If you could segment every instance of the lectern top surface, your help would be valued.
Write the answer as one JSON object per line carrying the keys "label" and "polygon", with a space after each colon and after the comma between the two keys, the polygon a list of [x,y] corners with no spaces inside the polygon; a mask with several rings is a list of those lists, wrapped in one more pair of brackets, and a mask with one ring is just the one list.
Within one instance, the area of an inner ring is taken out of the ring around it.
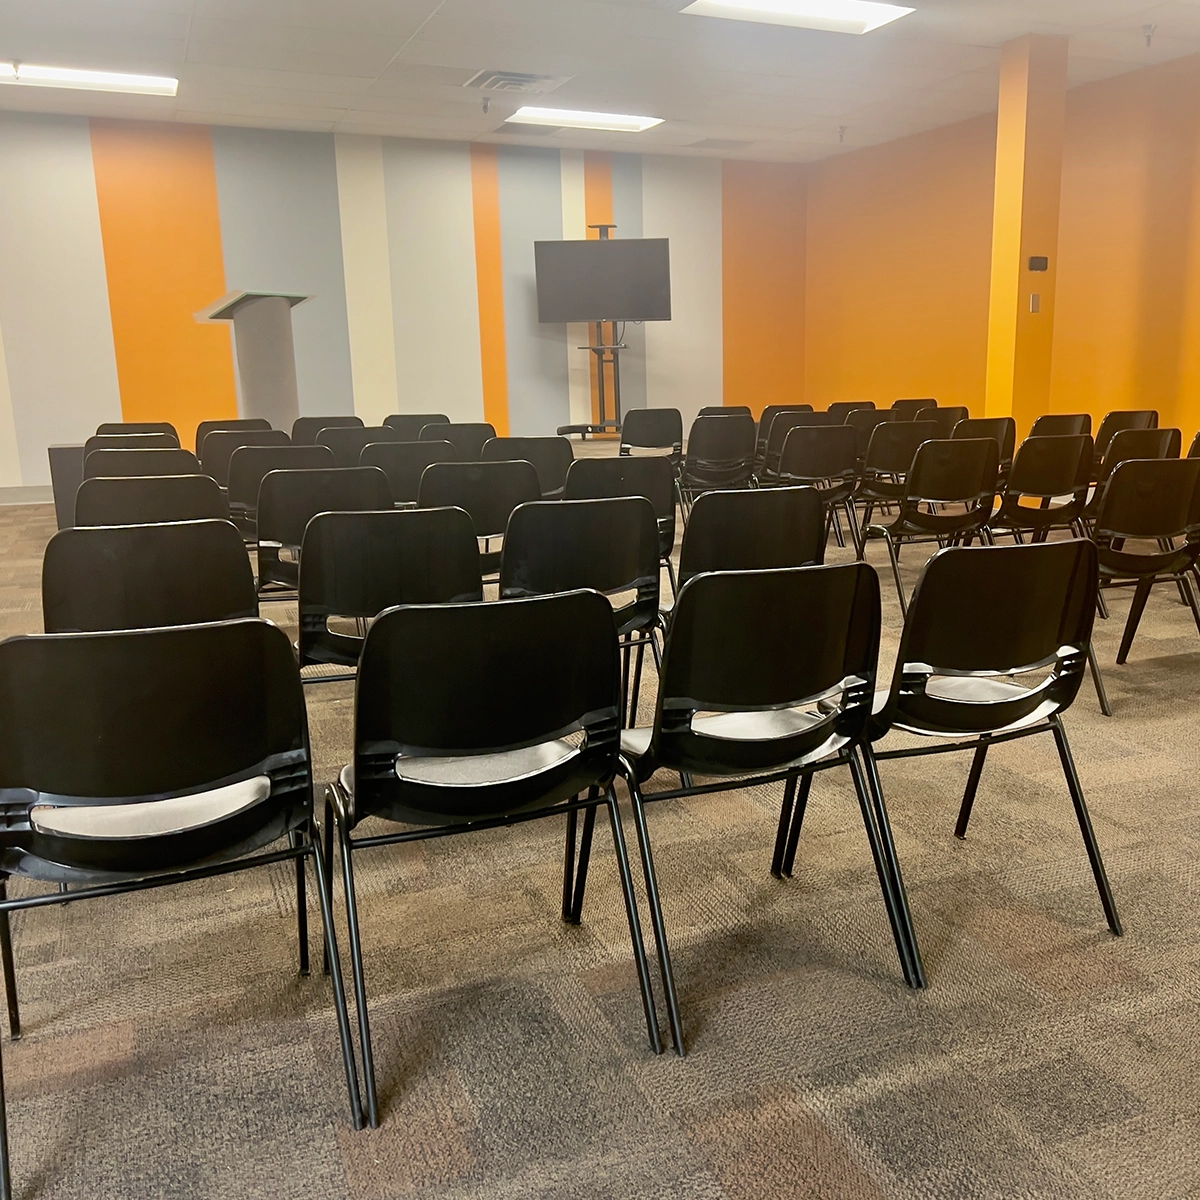
{"label": "lectern top surface", "polygon": [[227,321],[233,319],[236,309],[243,301],[260,298],[281,298],[286,300],[294,307],[312,298],[310,295],[269,291],[240,290],[231,292],[195,314],[195,319],[199,322]]}

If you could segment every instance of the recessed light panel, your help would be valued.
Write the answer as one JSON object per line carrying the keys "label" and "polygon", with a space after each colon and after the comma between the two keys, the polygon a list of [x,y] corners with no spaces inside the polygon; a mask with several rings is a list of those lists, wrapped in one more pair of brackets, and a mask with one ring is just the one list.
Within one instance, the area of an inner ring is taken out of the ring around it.
{"label": "recessed light panel", "polygon": [[825,31],[858,34],[864,34],[913,12],[912,8],[869,0],[695,0],[681,11],[687,14],[789,26]]}
{"label": "recessed light panel", "polygon": [[0,64],[0,84],[33,86],[168,96],[176,96],[178,80],[174,78],[69,68],[50,67],[8,62]]}
{"label": "recessed light panel", "polygon": [[536,125],[549,125],[565,128],[595,130],[615,132],[641,132],[662,123],[662,118],[528,106],[524,106],[507,118],[509,123]]}

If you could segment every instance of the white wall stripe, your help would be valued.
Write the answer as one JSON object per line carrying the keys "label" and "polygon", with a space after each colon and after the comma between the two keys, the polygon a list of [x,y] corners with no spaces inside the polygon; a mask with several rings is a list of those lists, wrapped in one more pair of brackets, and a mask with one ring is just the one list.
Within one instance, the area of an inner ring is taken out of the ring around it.
{"label": "white wall stripe", "polygon": [[343,262],[345,279],[354,409],[367,425],[379,425],[387,415],[398,411],[397,372],[382,137],[370,135],[336,134],[335,141]]}
{"label": "white wall stripe", "polygon": [[[572,424],[590,423],[592,419],[590,359],[592,355],[585,349],[578,349],[589,343],[589,326],[585,323],[574,323],[566,325],[570,419]],[[587,235],[584,158],[584,152],[576,150],[561,150],[560,155],[562,189],[563,239],[585,239]]]}
{"label": "white wall stripe", "polygon": [[0,487],[10,487],[21,486],[23,482],[12,403],[12,397],[4,351],[3,332],[0,328]]}

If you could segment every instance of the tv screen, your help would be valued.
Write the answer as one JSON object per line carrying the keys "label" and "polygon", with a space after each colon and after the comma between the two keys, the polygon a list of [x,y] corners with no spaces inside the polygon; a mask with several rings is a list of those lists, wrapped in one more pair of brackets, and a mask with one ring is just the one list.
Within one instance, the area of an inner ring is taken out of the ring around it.
{"label": "tv screen", "polygon": [[669,241],[665,239],[630,239],[539,241],[534,243],[539,323],[667,320],[671,319]]}

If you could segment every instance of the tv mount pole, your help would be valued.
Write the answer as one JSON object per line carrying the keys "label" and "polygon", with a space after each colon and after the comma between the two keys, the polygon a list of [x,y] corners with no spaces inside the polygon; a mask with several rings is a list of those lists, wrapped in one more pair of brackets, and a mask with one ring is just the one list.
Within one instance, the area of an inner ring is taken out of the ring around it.
{"label": "tv mount pole", "polygon": [[[619,360],[620,351],[627,347],[618,340],[617,321],[598,321],[594,323],[595,335],[594,344],[579,349],[587,349],[595,355],[598,381],[598,422],[586,426],[582,432],[585,438],[588,433],[597,434],[619,430],[621,423],[621,410]],[[605,367],[612,366],[612,383],[614,414],[612,420],[607,417],[607,403]],[[616,224],[594,224],[587,227],[598,231],[599,240],[609,240],[611,231],[616,228]],[[605,324],[611,324],[612,341],[608,343],[605,338]]]}

